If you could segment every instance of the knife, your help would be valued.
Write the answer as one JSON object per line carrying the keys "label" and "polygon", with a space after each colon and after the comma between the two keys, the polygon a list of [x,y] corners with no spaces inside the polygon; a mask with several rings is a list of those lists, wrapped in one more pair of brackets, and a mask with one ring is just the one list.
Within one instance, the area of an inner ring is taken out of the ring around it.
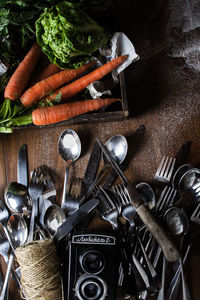
{"label": "knife", "polygon": [[157,222],[148,209],[144,204],[140,196],[136,190],[121,170],[119,166],[112,157],[107,149],[101,142],[99,139],[97,139],[100,146],[105,156],[125,184],[129,195],[134,206],[138,214],[148,229],[152,234],[157,241],[161,248],[165,257],[168,261],[173,262],[177,260],[180,256],[179,252],[178,251],[168,236],[168,235],[162,227]]}
{"label": "knife", "polygon": [[99,201],[100,200],[94,199],[90,199],[92,200],[89,200],[82,205],[81,205],[79,209],[78,209],[71,215],[67,218],[67,220],[58,227],[57,231],[54,236],[54,240],[58,242],[59,241],[64,237],[72,230],[81,222],[82,222],[89,213],[98,205]]}
{"label": "knife", "polygon": [[21,146],[18,153],[17,168],[17,179],[18,183],[19,183],[25,186],[28,186],[28,160],[27,149],[27,145],[25,144]]}
{"label": "knife", "polygon": [[92,184],[96,176],[98,169],[100,161],[101,155],[101,150],[99,146],[98,142],[96,142],[93,147],[88,163],[83,180],[82,186],[81,195],[85,194],[89,188]]}

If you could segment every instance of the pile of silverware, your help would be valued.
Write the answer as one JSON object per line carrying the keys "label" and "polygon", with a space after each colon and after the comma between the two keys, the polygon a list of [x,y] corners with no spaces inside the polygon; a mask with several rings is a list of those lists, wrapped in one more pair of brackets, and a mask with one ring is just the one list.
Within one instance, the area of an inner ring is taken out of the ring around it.
{"label": "pile of silverware", "polygon": [[[115,135],[104,144],[99,140],[94,144],[83,179],[77,178],[69,178],[71,165],[79,158],[81,151],[81,142],[76,132],[68,128],[60,136],[58,143],[58,152],[66,162],[66,168],[61,205],[56,202],[56,189],[51,174],[51,170],[46,166],[37,167],[31,174],[30,183],[28,173],[27,149],[25,144],[20,148],[18,156],[18,171],[17,182],[12,182],[5,188],[4,201],[0,201],[1,212],[0,217],[0,251],[7,265],[7,272],[4,280],[0,271],[1,296],[0,300],[9,299],[9,279],[11,274],[16,283],[20,288],[20,267],[14,268],[15,248],[39,239],[52,238],[59,247],[63,240],[67,241],[73,230],[79,226],[79,230],[87,227],[91,219],[91,212],[105,220],[109,224],[109,228],[117,236],[120,258],[117,286],[121,287],[123,297],[127,299],[133,296],[140,299],[146,299],[155,294],[157,299],[176,300],[181,291],[184,300],[191,299],[184,268],[191,247],[190,232],[190,221],[199,225],[200,221],[200,169],[185,164],[185,156],[175,158],[163,157],[154,177],[154,182],[157,186],[154,191],[150,184],[144,182],[134,185],[130,183],[124,173],[128,164],[126,160],[127,156],[128,146],[126,138],[121,135]],[[184,205],[184,197],[189,197],[191,201],[189,208]],[[80,296],[75,294],[74,299],[94,299],[90,296]],[[188,151],[189,143],[185,143],[179,153]],[[106,294],[95,299],[115,299]],[[122,179],[122,183],[114,184],[118,176]],[[100,159],[103,158],[103,166],[99,172]],[[171,270],[170,278],[165,278],[170,275],[166,271],[169,266]],[[11,248],[10,257],[8,254]]]}

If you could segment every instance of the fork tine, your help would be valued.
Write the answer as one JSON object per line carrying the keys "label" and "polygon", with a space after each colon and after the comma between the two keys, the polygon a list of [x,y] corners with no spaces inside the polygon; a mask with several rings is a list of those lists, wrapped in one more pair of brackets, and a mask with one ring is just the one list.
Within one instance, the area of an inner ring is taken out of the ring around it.
{"label": "fork tine", "polygon": [[162,182],[169,182],[171,178],[174,168],[176,160],[175,158],[171,158],[167,156],[164,156],[156,172],[154,179],[155,179]]}
{"label": "fork tine", "polygon": [[101,198],[100,199],[99,203],[100,207],[105,211],[103,212],[108,212],[112,209],[111,208],[108,202],[107,201],[105,196],[101,190],[100,187],[99,187],[97,191],[97,197]]}
{"label": "fork tine", "polygon": [[126,203],[126,199],[124,191],[122,185],[119,184],[117,187],[118,187],[118,193],[121,199],[122,203],[122,205],[125,205]]}
{"label": "fork tine", "polygon": [[32,183],[36,182],[36,169],[34,169],[32,173],[30,183]]}
{"label": "fork tine", "polygon": [[191,219],[191,221],[196,222],[194,223],[200,224],[200,203],[199,203],[192,214]]}
{"label": "fork tine", "polygon": [[177,193],[177,192],[178,191],[173,188],[169,187],[166,188],[164,193],[161,193],[161,200],[160,198],[159,203],[157,207],[156,211],[160,211],[168,207],[172,204],[173,204],[175,198]]}
{"label": "fork tine", "polygon": [[156,211],[160,211],[170,199],[170,197],[171,193],[170,195],[171,190],[175,190],[173,188],[166,186],[165,187],[161,193],[155,205],[155,209]]}
{"label": "fork tine", "polygon": [[160,176],[161,172],[163,168],[163,165],[165,161],[165,156],[163,156],[162,161],[160,163],[158,168],[156,172],[156,176]]}
{"label": "fork tine", "polygon": [[110,209],[114,209],[115,207],[114,203],[113,202],[108,194],[103,187],[99,186],[100,190],[101,190],[105,197],[105,201],[107,202],[110,207]]}

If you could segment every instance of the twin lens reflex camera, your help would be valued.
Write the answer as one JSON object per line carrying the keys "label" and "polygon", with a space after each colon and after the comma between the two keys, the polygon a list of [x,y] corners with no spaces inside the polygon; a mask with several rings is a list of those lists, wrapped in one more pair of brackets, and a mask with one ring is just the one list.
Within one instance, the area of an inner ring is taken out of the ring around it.
{"label": "twin lens reflex camera", "polygon": [[67,275],[64,280],[65,284],[64,292],[65,296],[65,300],[116,300],[116,293],[119,265],[119,255],[118,248],[116,244],[116,238],[113,234],[85,233],[76,233],[68,240],[67,254],[65,257],[65,271]]}

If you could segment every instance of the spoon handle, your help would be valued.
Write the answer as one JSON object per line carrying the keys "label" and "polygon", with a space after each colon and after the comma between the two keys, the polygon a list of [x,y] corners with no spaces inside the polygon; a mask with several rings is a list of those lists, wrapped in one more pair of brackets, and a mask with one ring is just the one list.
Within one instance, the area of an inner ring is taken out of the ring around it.
{"label": "spoon handle", "polygon": [[67,186],[68,182],[69,172],[70,165],[68,165],[65,170],[64,182],[63,189],[62,200],[61,204],[61,208],[64,208],[65,206],[66,197],[67,191]]}
{"label": "spoon handle", "polygon": [[13,259],[14,257],[14,253],[12,252],[10,256],[8,265],[5,278],[2,291],[1,293],[0,300],[6,300],[7,298],[7,291],[9,284],[10,275],[12,267]]}
{"label": "spoon handle", "polygon": [[5,233],[11,247],[13,252],[15,252],[14,246],[9,233],[6,226],[3,226],[4,230]]}
{"label": "spoon handle", "polygon": [[179,260],[181,273],[182,285],[183,300],[191,300],[191,298],[188,286],[186,281],[184,272],[183,267],[182,259],[180,256]]}
{"label": "spoon handle", "polygon": [[33,240],[34,224],[36,211],[37,205],[37,199],[32,199],[32,208],[31,217],[29,229],[29,233],[27,241],[27,243],[29,243],[33,241]]}

